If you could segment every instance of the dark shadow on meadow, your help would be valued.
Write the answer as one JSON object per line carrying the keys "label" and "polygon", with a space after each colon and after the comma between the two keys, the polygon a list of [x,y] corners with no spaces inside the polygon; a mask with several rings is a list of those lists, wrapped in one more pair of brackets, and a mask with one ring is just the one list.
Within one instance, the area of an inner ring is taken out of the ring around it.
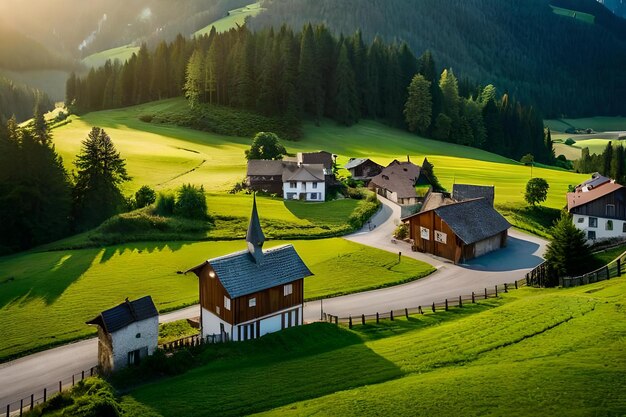
{"label": "dark shadow on meadow", "polygon": [[246,415],[268,410],[295,402],[330,394],[337,391],[390,380],[400,377],[404,374],[395,364],[380,356],[366,346],[362,338],[352,332],[324,323],[318,323],[265,336],[258,340],[229,344],[205,351],[203,359],[210,362],[185,374],[150,384],[129,393],[135,399],[165,416],[202,416],[209,415],[232,416]]}
{"label": "dark shadow on meadow", "polygon": [[[533,268],[543,262],[543,258],[535,254],[539,248],[539,244],[509,236],[506,247],[483,256],[471,260],[459,266],[469,269],[483,271],[512,271]],[[521,279],[521,276],[514,279]]]}
{"label": "dark shadow on meadow", "polygon": [[167,242],[134,242],[121,245],[109,246],[103,249],[104,253],[102,255],[100,262],[102,264],[106,263],[116,254],[121,255],[127,252],[137,251],[140,253],[145,252],[150,253],[162,251],[167,248],[174,252],[178,251],[190,243],[181,241],[169,241]]}

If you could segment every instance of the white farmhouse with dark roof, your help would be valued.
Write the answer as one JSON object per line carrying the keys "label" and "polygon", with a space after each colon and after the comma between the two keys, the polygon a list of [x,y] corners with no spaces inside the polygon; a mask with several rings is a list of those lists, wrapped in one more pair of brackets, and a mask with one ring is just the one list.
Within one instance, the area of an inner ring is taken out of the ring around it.
{"label": "white farmhouse with dark roof", "polygon": [[153,353],[158,343],[159,314],[150,296],[147,296],[134,301],[127,300],[115,307],[102,312],[95,318],[86,323],[98,326],[98,351],[99,367],[106,373],[139,363],[141,359]]}
{"label": "white farmhouse with dark roof", "polygon": [[282,176],[283,186],[283,195],[285,200],[293,200],[295,199],[307,201],[325,201],[325,181],[324,166],[320,164],[312,164],[310,165],[287,166],[283,172]]}
{"label": "white farmhouse with dark roof", "polygon": [[257,338],[271,332],[303,324],[304,278],[312,275],[292,245],[285,245],[263,250],[265,238],[260,224],[255,200],[253,200],[253,209],[246,238],[248,249],[208,260],[186,272],[195,272],[199,279],[201,314],[201,332],[203,337],[216,336],[221,340],[239,341]]}

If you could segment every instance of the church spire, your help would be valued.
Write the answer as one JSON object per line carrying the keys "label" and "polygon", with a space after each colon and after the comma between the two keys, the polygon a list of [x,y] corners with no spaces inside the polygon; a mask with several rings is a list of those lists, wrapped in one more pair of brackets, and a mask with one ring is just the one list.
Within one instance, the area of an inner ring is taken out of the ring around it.
{"label": "church spire", "polygon": [[265,237],[262,231],[256,205],[256,197],[254,193],[253,198],[253,205],[252,212],[246,238],[248,249],[255,262],[260,265],[263,260],[263,254],[262,247],[265,241]]}

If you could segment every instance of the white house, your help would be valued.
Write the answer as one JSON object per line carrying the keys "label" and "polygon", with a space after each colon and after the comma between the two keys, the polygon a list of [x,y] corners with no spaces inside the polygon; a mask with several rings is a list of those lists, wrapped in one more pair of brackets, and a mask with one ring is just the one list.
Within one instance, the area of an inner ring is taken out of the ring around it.
{"label": "white house", "polygon": [[103,312],[86,324],[98,326],[98,353],[99,365],[105,374],[132,365],[138,364],[142,358],[152,354],[158,345],[158,312],[150,296],[147,296],[134,301],[127,300],[123,303]]}
{"label": "white house", "polygon": [[260,337],[268,333],[303,324],[304,278],[312,275],[292,245],[283,245],[266,250],[262,249],[265,238],[261,228],[255,201],[246,238],[248,249],[208,260],[186,272],[195,272],[199,279],[201,314],[201,333],[203,337],[216,337],[220,340],[241,341]]}
{"label": "white house", "polygon": [[302,164],[298,165],[292,166],[287,165],[282,175],[283,187],[283,195],[285,200],[325,201],[325,191],[326,186],[325,177],[324,166],[320,164]]}
{"label": "white house", "polygon": [[592,241],[613,238],[626,238],[626,188],[612,180],[595,173],[591,179],[577,186],[573,192],[567,193],[568,210],[572,215],[575,226],[586,233],[588,240]]}

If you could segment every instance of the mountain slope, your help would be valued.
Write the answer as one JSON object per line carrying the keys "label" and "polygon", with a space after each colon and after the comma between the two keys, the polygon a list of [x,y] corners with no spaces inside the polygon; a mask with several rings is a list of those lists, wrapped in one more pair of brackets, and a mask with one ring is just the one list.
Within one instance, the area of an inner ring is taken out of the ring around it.
{"label": "mountain slope", "polygon": [[594,0],[573,0],[568,2],[569,8],[595,10],[599,17],[593,25],[553,13],[548,0],[530,0],[522,2],[504,2],[500,0],[469,0],[462,2],[451,0],[398,0],[391,2],[380,0],[266,0],[263,5],[267,10],[251,20],[252,29],[271,25],[278,26],[286,22],[294,27],[310,22],[324,23],[337,32],[350,33],[360,28],[368,39],[378,35],[389,40],[395,39],[405,41],[418,53],[427,49],[432,50],[440,67],[450,67],[478,82],[490,82],[524,100],[536,104],[548,115],[560,115],[564,113],[570,116],[626,113],[623,102],[619,97],[626,93],[626,80],[620,72],[626,65],[626,25],[623,20],[612,15]]}

